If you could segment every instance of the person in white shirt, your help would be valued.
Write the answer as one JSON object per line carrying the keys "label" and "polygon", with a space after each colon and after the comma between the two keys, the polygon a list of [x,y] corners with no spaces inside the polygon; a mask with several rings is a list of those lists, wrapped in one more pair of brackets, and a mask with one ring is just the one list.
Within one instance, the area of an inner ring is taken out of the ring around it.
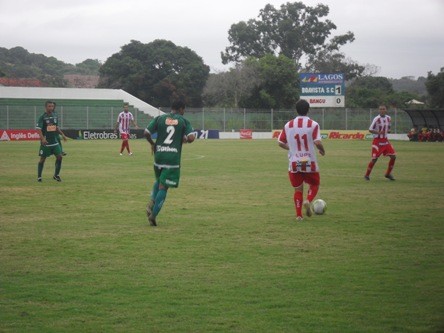
{"label": "person in white shirt", "polygon": [[115,134],[119,130],[122,141],[120,153],[121,156],[125,148],[127,149],[128,155],[132,155],[129,145],[130,131],[130,125],[134,125],[137,130],[138,126],[135,122],[133,114],[129,110],[129,106],[126,102],[123,107],[124,107],[123,111],[119,113],[115,127]]}
{"label": "person in white shirt", "polygon": [[[320,182],[319,166],[317,161],[315,147],[323,157],[326,153],[321,141],[320,127],[318,123],[307,116],[311,105],[305,100],[301,99],[296,104],[297,117],[287,122],[278,138],[278,143],[280,147],[288,151],[288,158],[289,162],[288,173],[291,185],[295,188],[294,197],[293,196],[296,212],[296,217],[299,221],[303,220],[302,207],[304,207],[306,214],[309,218],[312,214],[311,203],[318,193]],[[305,182],[310,185],[305,202],[303,199],[303,186]]]}
{"label": "person in white shirt", "polygon": [[388,133],[390,132],[391,124],[391,117],[387,115],[387,107],[384,105],[379,105],[379,114],[373,120],[369,128],[369,132],[373,134],[372,149],[372,158],[367,167],[366,173],[363,178],[368,181],[370,180],[370,175],[374,166],[381,155],[390,157],[387,169],[385,173],[385,177],[392,181],[396,180],[395,179],[392,174],[392,171],[395,163],[396,157],[396,152],[391,144],[388,139]]}

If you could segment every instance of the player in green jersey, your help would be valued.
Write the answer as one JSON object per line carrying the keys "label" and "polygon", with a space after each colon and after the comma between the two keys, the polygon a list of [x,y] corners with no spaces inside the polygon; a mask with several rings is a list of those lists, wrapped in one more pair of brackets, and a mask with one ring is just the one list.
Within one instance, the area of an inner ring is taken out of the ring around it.
{"label": "player in green jersey", "polygon": [[55,171],[53,179],[61,183],[61,179],[59,175],[62,163],[62,150],[59,143],[59,133],[66,142],[66,137],[58,125],[58,116],[54,111],[55,107],[55,103],[51,101],[45,101],[45,111],[39,118],[36,127],[36,129],[40,137],[40,143],[41,141],[39,152],[40,159],[38,165],[38,182],[42,182],[42,173],[45,161],[48,156],[54,155],[56,156]]}
{"label": "player in green jersey", "polygon": [[[178,188],[180,177],[180,167],[182,147],[183,143],[192,143],[195,139],[195,133],[189,121],[183,117],[185,110],[185,103],[182,101],[175,101],[172,105],[172,109],[170,113],[155,117],[149,124],[145,131],[145,136],[151,147],[151,153],[154,154],[154,166],[155,180],[149,201],[146,208],[147,216],[151,226],[157,226],[156,219],[166,199],[168,188],[173,187]],[[152,140],[152,135],[157,133],[156,143]]]}

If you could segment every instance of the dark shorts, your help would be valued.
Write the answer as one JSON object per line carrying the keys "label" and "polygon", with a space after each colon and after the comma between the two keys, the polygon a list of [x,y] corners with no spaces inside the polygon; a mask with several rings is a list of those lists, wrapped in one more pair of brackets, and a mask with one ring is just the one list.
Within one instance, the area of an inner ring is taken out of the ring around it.
{"label": "dark shorts", "polygon": [[48,157],[52,155],[53,155],[57,156],[62,154],[62,150],[60,144],[55,144],[57,145],[50,146],[46,146],[40,145],[39,154],[40,157]]}
{"label": "dark shorts", "polygon": [[168,187],[172,187],[176,188],[179,186],[180,174],[180,168],[160,168],[156,166],[154,166],[155,176],[158,181],[164,186],[170,188]]}

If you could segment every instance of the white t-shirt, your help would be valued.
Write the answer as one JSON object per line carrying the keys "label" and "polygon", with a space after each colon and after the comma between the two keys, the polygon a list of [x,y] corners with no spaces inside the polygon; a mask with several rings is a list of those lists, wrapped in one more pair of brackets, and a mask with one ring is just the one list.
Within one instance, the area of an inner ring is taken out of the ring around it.
{"label": "white t-shirt", "polygon": [[294,119],[286,123],[283,130],[279,136],[278,141],[289,145],[288,157],[289,161],[289,171],[294,172],[304,172],[308,173],[313,172],[318,172],[319,168],[316,155],[314,141],[321,141],[320,127],[318,123],[307,116],[299,116]]}

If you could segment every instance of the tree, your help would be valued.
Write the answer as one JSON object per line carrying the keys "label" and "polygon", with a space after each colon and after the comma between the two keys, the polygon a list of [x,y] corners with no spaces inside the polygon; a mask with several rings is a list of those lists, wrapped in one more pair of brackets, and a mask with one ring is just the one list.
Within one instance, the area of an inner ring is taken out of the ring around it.
{"label": "tree", "polygon": [[412,99],[420,99],[419,95],[409,92],[402,91],[400,92],[395,92],[391,82],[386,77],[375,77],[367,76],[355,79],[346,90],[346,106],[349,107],[376,108],[381,104],[385,104],[390,107],[395,107],[404,108],[406,102]]}
{"label": "tree", "polygon": [[294,108],[295,103],[299,98],[299,77],[296,66],[292,60],[283,55],[276,56],[269,54],[259,59],[253,58],[247,58],[245,65],[256,69],[260,76],[259,84],[254,87],[251,95],[247,98],[241,99],[239,103],[241,107],[250,108],[273,108],[277,109],[288,108]]}
{"label": "tree", "polygon": [[296,66],[292,60],[283,55],[276,56],[269,54],[259,58],[250,57],[238,64],[227,72],[212,75],[207,83],[204,92],[205,105],[215,105],[227,107],[258,108],[274,108],[278,109],[283,108],[293,108],[295,103],[299,97],[299,77]]}
{"label": "tree", "polygon": [[444,108],[444,66],[439,73],[435,75],[430,72],[428,74],[427,79],[425,84],[429,95],[430,101],[430,106],[438,108]]}
{"label": "tree", "polygon": [[211,74],[204,89],[203,96],[204,104],[208,106],[233,107],[238,109],[240,100],[250,97],[255,87],[261,84],[260,74],[257,68],[253,66],[246,66],[245,63],[240,63],[228,71],[215,74]]}
{"label": "tree", "polygon": [[307,6],[302,2],[286,3],[277,9],[268,3],[260,12],[258,20],[251,19],[247,22],[242,21],[231,26],[228,39],[231,44],[221,55],[223,63],[238,62],[248,57],[260,58],[268,54],[283,55],[294,61],[298,69],[302,68],[300,59],[305,56],[312,60],[324,50],[333,55],[341,46],[353,41],[355,36],[350,31],[343,35],[336,36],[329,40],[326,40],[337,27],[329,19],[322,20],[329,14],[329,7],[320,3],[314,7]]}
{"label": "tree", "polygon": [[101,63],[98,59],[87,59],[82,62],[75,65],[77,73],[87,75],[97,75],[99,74],[99,70],[102,64]]}
{"label": "tree", "polygon": [[[25,48],[19,46],[10,49],[0,48],[0,61],[1,75],[10,79],[35,79],[41,81],[43,86],[58,87],[64,87],[68,84],[64,78],[64,74],[93,74],[94,68],[97,74],[100,63],[96,60],[87,59],[82,63],[75,66],[58,60],[54,57],[48,57],[42,54],[29,53]],[[10,82],[27,82],[22,80],[10,80]]]}
{"label": "tree", "polygon": [[365,72],[367,68],[350,59],[345,57],[343,53],[332,51],[326,50],[320,50],[316,56],[310,55],[307,63],[304,70],[307,72],[334,73],[344,73],[345,77],[347,81],[361,76]]}
{"label": "tree", "polygon": [[427,94],[427,90],[425,84],[425,83],[427,79],[426,78],[422,76],[415,80],[414,77],[410,76],[405,76],[398,79],[389,79],[392,84],[395,91],[405,91],[420,95],[424,95],[425,96]]}
{"label": "tree", "polygon": [[176,46],[172,41],[156,40],[147,44],[132,40],[129,44],[123,46],[120,52],[112,55],[101,67],[99,71],[100,75],[99,87],[112,88],[120,88],[155,106],[170,105],[171,101],[178,97],[185,98],[188,106],[202,106],[202,92],[209,73],[209,68],[197,54],[189,48]]}

